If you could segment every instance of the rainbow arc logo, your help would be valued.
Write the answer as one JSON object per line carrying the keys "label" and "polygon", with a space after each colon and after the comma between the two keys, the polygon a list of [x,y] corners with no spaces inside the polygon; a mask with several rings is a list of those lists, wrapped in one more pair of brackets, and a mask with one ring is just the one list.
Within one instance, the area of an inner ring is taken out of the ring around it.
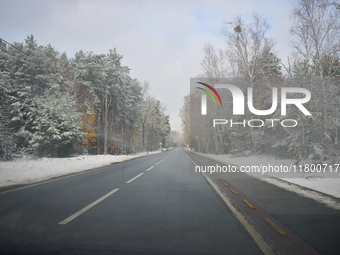
{"label": "rainbow arc logo", "polygon": [[[197,82],[197,83],[205,86],[215,93],[215,94],[218,98],[220,102],[221,106],[222,106],[222,102],[220,97],[216,90],[211,86],[207,84],[201,82]],[[216,105],[217,105],[216,101],[212,94],[207,90],[200,87],[197,87],[197,88],[202,90],[206,92],[206,93],[210,95],[210,96],[213,100],[215,104]]]}
{"label": "rainbow arc logo", "polygon": [[[206,115],[207,114],[206,103],[206,95],[204,94],[202,94],[202,101],[201,113],[202,115]],[[218,98],[221,105],[222,107],[222,102],[220,97],[216,90],[211,86],[205,83],[200,82],[196,82],[210,89],[217,97]],[[215,104],[216,105],[217,105],[216,101],[214,97],[210,91],[206,89],[199,87],[195,87],[197,88],[204,91],[205,92],[212,98]]]}

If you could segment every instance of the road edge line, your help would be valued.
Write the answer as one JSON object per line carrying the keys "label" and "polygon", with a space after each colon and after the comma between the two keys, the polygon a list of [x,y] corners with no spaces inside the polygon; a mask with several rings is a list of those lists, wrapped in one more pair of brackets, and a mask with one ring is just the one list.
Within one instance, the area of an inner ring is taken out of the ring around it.
{"label": "road edge line", "polygon": [[[313,200],[319,203],[320,203],[337,210],[340,210],[340,200],[339,198],[332,195],[321,192],[304,186],[280,179],[276,177],[270,176],[259,178],[253,175],[251,175],[247,173],[244,173],[258,179],[262,181],[270,184],[297,194]],[[203,157],[213,160],[222,164],[228,164],[233,165],[239,168],[240,166],[238,165],[226,162],[219,159],[214,158],[207,155],[203,155],[199,153],[192,151],[187,151],[189,152],[197,155]],[[275,180],[275,181],[280,183],[282,185],[278,185],[277,183],[270,182],[271,179]],[[291,190],[287,188],[295,186],[296,190]],[[316,195],[314,196],[310,196],[311,193]]]}
{"label": "road edge line", "polygon": [[[202,171],[201,173],[210,184],[236,217],[251,236],[260,248],[264,254],[268,255],[277,254],[283,254],[277,246],[263,233],[259,232],[255,224],[249,219],[245,216],[241,209],[236,207],[232,201],[213,180],[204,173]],[[185,153],[186,155],[193,164],[196,165],[196,163]]]}
{"label": "road edge line", "polygon": [[[265,236],[257,230],[253,223],[250,223],[248,219],[239,211],[237,209],[233,204],[229,197],[226,197],[224,193],[221,191],[220,187],[215,184],[206,174],[202,173],[203,175],[212,186],[218,194],[220,196],[243,226],[252,237],[257,244],[264,253],[264,254],[268,255],[277,254],[279,249],[277,248],[275,244],[270,241],[270,244],[268,244],[269,240],[268,241],[268,237]],[[271,247],[274,246],[275,248]]]}

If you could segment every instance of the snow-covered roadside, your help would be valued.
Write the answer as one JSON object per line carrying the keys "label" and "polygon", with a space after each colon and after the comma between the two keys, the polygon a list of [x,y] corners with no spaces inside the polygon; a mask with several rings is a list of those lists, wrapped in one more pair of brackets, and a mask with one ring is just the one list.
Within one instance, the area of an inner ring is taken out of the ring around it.
{"label": "snow-covered roadside", "polygon": [[[321,202],[325,203],[334,208],[340,209],[340,205],[323,196],[319,192],[335,197],[340,198],[340,178],[326,178],[322,174],[310,173],[305,173],[303,174],[297,173],[292,178],[286,178],[287,174],[281,174],[281,175],[266,173],[265,177],[262,173],[248,173],[251,175],[261,179],[262,180],[273,184],[307,197],[309,197]],[[233,164],[239,166],[257,166],[264,165],[281,166],[279,165],[287,166],[294,165],[296,161],[289,159],[278,159],[268,156],[257,156],[237,157],[233,157],[230,155],[218,155],[197,153],[203,155],[227,164]],[[305,187],[314,190],[318,192],[312,192],[309,190],[305,190],[300,187]],[[340,177],[340,169],[337,170]],[[269,178],[274,177],[276,178]]]}
{"label": "snow-covered roadside", "polygon": [[23,160],[4,162],[0,162],[0,187],[18,184],[26,184],[46,180],[55,177],[87,170],[108,165],[112,163],[122,162],[127,160],[161,152],[161,150],[147,153],[146,152],[134,154],[135,155],[118,155],[120,156],[112,155],[92,155],[80,156],[69,158],[45,158],[33,160]]}

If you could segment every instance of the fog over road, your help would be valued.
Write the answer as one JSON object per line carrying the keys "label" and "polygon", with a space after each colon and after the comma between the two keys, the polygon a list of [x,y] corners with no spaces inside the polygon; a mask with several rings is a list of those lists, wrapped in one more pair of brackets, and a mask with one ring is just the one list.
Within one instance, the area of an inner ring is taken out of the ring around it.
{"label": "fog over road", "polygon": [[66,176],[20,189],[10,188],[0,189],[0,253],[35,253],[74,254],[78,252],[85,254],[224,254],[267,254],[276,253],[293,254],[297,252],[336,254],[340,248],[338,240],[340,233],[340,212],[329,208],[312,200],[253,178],[245,174],[219,174],[215,175],[196,173],[194,164],[202,165],[217,164],[213,160],[202,157],[178,147],[172,150],[78,174]]}

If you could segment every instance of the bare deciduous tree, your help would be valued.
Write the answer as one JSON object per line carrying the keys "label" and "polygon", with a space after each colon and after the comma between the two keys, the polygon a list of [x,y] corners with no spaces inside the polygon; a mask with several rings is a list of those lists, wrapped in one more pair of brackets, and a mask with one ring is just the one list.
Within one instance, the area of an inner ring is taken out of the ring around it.
{"label": "bare deciduous tree", "polygon": [[258,75],[262,73],[262,69],[260,64],[261,54],[265,48],[270,51],[274,45],[274,41],[266,37],[266,34],[269,29],[269,25],[265,19],[257,14],[253,14],[252,22],[248,24],[239,16],[235,18],[233,23],[235,27],[232,30],[228,24],[223,28],[223,32],[228,47],[226,53],[232,66],[237,66],[237,74],[244,76],[247,80],[250,86],[253,86]]}
{"label": "bare deciduous tree", "polygon": [[[321,79],[325,76],[325,66],[328,65],[330,59],[326,56],[335,56],[339,54],[340,48],[340,12],[333,3],[327,0],[299,0],[294,3],[293,12],[293,16],[295,19],[295,24],[291,31],[291,33],[297,37],[297,41],[293,42],[293,46],[304,61],[311,65],[316,62],[316,66],[318,69],[318,74]],[[330,72],[326,75],[332,75]],[[336,59],[332,57],[333,61]]]}

